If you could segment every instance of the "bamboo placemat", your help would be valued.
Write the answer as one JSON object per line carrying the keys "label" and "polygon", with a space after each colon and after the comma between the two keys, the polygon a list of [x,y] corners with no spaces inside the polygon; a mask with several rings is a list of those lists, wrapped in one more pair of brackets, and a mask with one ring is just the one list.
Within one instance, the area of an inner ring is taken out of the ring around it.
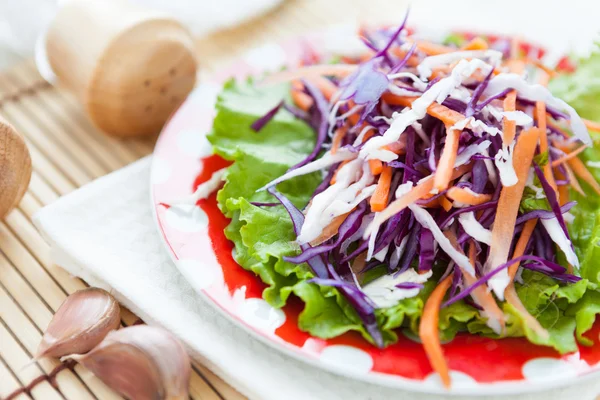
{"label": "bamboo placemat", "polygon": [[[120,398],[80,365],[66,367],[54,376],[47,376],[61,363],[55,359],[29,363],[52,316],[67,295],[86,286],[84,282],[71,276],[59,267],[52,264],[48,246],[33,226],[30,218],[40,208],[90,181],[122,167],[150,153],[153,149],[154,139],[121,140],[107,136],[92,126],[76,99],[66,91],[50,86],[41,78],[32,62],[28,61],[0,74],[0,115],[13,124],[26,138],[33,162],[33,173],[30,186],[21,203],[0,225],[0,399],[35,380],[42,381],[28,393],[18,395],[17,399],[34,399],[103,400]],[[210,36],[197,43],[203,74],[212,72],[244,51],[261,43],[337,23],[385,15],[392,5],[383,1],[339,0],[291,0],[263,17],[236,28]],[[199,363],[194,363],[191,384],[191,398],[206,400],[243,400],[241,395]],[[128,325],[140,322],[130,311],[124,310],[121,324]],[[397,15],[401,15],[405,0],[393,3]]]}

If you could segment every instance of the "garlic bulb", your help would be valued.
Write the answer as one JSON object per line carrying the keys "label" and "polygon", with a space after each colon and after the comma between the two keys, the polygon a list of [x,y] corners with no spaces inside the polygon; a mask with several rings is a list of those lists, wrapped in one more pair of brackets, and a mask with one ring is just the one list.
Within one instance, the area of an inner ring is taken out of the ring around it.
{"label": "garlic bulb", "polygon": [[54,316],[43,336],[35,358],[47,357],[61,357],[66,355],[86,353],[100,343],[110,331],[118,328],[120,321],[120,308],[114,297],[104,290],[97,288],[90,288],[74,292],[63,302]]}
{"label": "garlic bulb", "polygon": [[88,353],[84,355],[71,357],[93,373],[108,386],[128,398],[139,400],[157,400],[161,399],[174,400],[189,399],[190,360],[182,344],[166,330],[145,325],[136,325],[116,331],[111,331],[100,344]]}

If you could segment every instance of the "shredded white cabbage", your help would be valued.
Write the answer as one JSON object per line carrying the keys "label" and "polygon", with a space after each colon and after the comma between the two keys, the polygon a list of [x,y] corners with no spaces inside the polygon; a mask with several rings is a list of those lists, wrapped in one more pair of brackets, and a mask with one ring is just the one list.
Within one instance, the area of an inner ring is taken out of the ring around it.
{"label": "shredded white cabbage", "polygon": [[427,79],[433,74],[433,69],[437,67],[454,63],[466,59],[471,59],[475,58],[480,59],[488,59],[495,67],[502,60],[502,53],[495,50],[469,50],[465,51],[458,51],[442,54],[427,57],[416,67],[422,81]]}
{"label": "shredded white cabbage", "polygon": [[492,232],[488,229],[484,228],[475,217],[474,212],[467,212],[459,215],[458,221],[469,236],[478,241],[486,244],[491,246],[492,238]]}
{"label": "shredded white cabbage", "polygon": [[502,185],[506,187],[515,185],[518,181],[513,165],[513,153],[515,142],[513,141],[509,146],[503,145],[503,149],[498,150],[495,157],[495,164],[500,174],[500,178]]}
{"label": "shredded white cabbage", "polygon": [[480,143],[470,145],[464,149],[461,153],[457,155],[454,166],[455,168],[462,165],[467,164],[472,157],[477,154],[481,154],[488,149],[491,143],[489,140],[485,140]]}
{"label": "shredded white cabbage", "polygon": [[402,283],[417,283],[424,284],[432,275],[432,271],[420,274],[413,269],[409,269],[404,272],[395,276],[392,274],[385,275],[372,281],[363,287],[362,290],[375,304],[379,308],[385,308],[395,306],[399,301],[416,296],[420,290],[419,288],[407,289],[397,288],[396,286]]}
{"label": "shredded white cabbage", "polygon": [[449,240],[440,229],[431,215],[428,211],[414,204],[408,206],[413,213],[416,220],[423,226],[431,231],[436,241],[444,252],[463,270],[473,276],[475,276],[475,271],[467,256],[455,249]]}
{"label": "shredded white cabbage", "polygon": [[578,258],[573,249],[570,241],[565,234],[558,221],[555,217],[550,219],[542,219],[541,222],[551,238],[558,246],[565,255],[568,263],[577,268],[579,267],[579,262]]}

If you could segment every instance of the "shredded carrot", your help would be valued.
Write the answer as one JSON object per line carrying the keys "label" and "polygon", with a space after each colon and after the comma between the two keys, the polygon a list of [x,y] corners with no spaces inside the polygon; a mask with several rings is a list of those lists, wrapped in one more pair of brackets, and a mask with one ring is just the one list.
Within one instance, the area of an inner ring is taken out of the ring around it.
{"label": "shredded carrot", "polygon": [[587,145],[583,145],[578,148],[555,160],[551,162],[551,167],[556,167],[566,162],[572,158],[575,157],[585,150],[588,146]]}
{"label": "shredded carrot", "polygon": [[336,130],[332,139],[331,154],[335,154],[340,146],[342,141],[345,136],[347,132],[347,130],[344,125]]}
{"label": "shredded carrot", "polygon": [[[548,150],[547,125],[546,103],[539,101],[536,104],[536,112],[538,125],[540,129],[540,136],[539,141],[540,153],[546,153]],[[557,187],[552,170],[550,163],[543,166],[543,172],[546,179],[555,192],[557,191]],[[546,79],[542,80],[547,83],[547,75],[545,75]]]}
{"label": "shredded carrot", "polygon": [[[348,116],[348,119],[352,125],[353,126],[357,124],[360,119],[360,117],[359,113],[355,113]],[[348,105],[350,108],[350,109],[356,106],[356,103],[352,100],[350,100],[348,104]]]}
{"label": "shredded carrot", "polygon": [[396,154],[404,154],[405,152],[405,147],[406,147],[404,143],[399,141],[397,141],[383,147],[382,149],[384,149],[392,152]]}
{"label": "shredded carrot", "polygon": [[427,202],[422,204],[422,207],[429,208],[439,208],[441,205],[440,201],[440,197],[437,197]]}
{"label": "shredded carrot", "polygon": [[483,38],[479,37],[475,37],[467,43],[460,48],[462,50],[487,50],[489,47],[488,43]]}
{"label": "shredded carrot", "polygon": [[335,184],[336,182],[337,175],[339,172],[350,160],[346,160],[341,163],[336,170],[330,182],[331,185]]}
{"label": "shredded carrot", "polygon": [[387,205],[389,196],[391,180],[392,176],[392,168],[388,166],[384,166],[381,173],[378,181],[377,186],[373,194],[370,199],[370,205],[372,211],[377,212],[382,211]]}
{"label": "shredded carrot", "polygon": [[[560,206],[562,206],[568,202],[569,200],[569,193],[568,186],[566,185],[558,185],[557,188],[559,199]],[[558,168],[553,171],[558,180],[564,180],[566,177],[562,174]]]}
{"label": "shredded carrot", "polygon": [[[508,267],[508,273],[511,281],[505,290],[504,295],[507,302],[514,307],[524,320],[526,325],[542,337],[548,337],[548,333],[546,329],[544,329],[536,318],[529,313],[522,303],[516,292],[514,284],[514,278],[521,263],[517,262]],[[537,219],[533,219],[525,222],[523,229],[515,247],[512,258],[514,259],[523,255],[537,223]]]}
{"label": "shredded carrot", "polygon": [[299,81],[293,81],[291,87],[291,94],[292,100],[296,106],[304,111],[308,111],[313,104],[313,101],[311,97],[303,92],[304,85]]}
{"label": "shredded carrot", "polygon": [[568,164],[564,166],[567,173],[567,176],[571,185],[573,189],[582,195],[586,195],[585,194],[575,174],[569,165]]}
{"label": "shredded carrot", "polygon": [[441,206],[445,211],[449,211],[451,210],[453,206],[452,202],[448,200],[448,198],[444,195],[443,195],[438,198],[440,199],[439,201]]}
{"label": "shredded carrot", "polygon": [[378,175],[382,172],[383,168],[383,164],[380,160],[374,159],[370,159],[372,160],[368,160],[369,166],[372,174],[374,175]]}
{"label": "shredded carrot", "polygon": [[518,180],[515,185],[503,187],[500,193],[495,220],[492,230],[492,242],[488,259],[488,268],[495,268],[507,261],[515,228],[515,224],[523,192],[527,178],[533,159],[540,133],[538,128],[531,128],[522,132],[517,140],[514,151],[514,159],[513,166]]}
{"label": "shredded carrot", "polygon": [[419,335],[428,358],[433,368],[440,376],[445,387],[449,388],[451,383],[448,365],[444,357],[442,348],[439,337],[439,313],[442,301],[452,281],[452,275],[450,275],[442,281],[440,281],[427,300],[424,307],[419,327]]}
{"label": "shredded carrot", "polygon": [[[508,146],[512,143],[516,135],[516,121],[509,120],[508,118],[504,117],[503,122],[503,143]],[[508,112],[516,110],[516,96],[517,94],[515,90],[513,90],[507,94],[504,100],[504,111],[508,111]]]}
{"label": "shredded carrot", "polygon": [[435,174],[434,183],[434,187],[438,190],[444,190],[448,187],[454,164],[456,160],[461,131],[455,129],[447,128],[446,131],[446,139]]}
{"label": "shredded carrot", "polygon": [[322,92],[324,97],[330,101],[334,94],[338,91],[338,87],[330,80],[324,77],[320,76],[316,76],[306,79],[311,83],[312,83]]}
{"label": "shredded carrot", "polygon": [[[513,259],[517,258],[523,255],[526,249],[528,243],[534,230],[537,223],[537,218],[534,218],[525,222],[523,229],[519,238],[515,246],[513,254]],[[516,262],[508,267],[508,273],[511,281],[513,281],[518,269],[520,265],[520,262]]]}
{"label": "shredded carrot", "polygon": [[585,125],[588,129],[596,132],[600,132],[600,123],[593,121],[585,119],[583,119],[583,121]]}
{"label": "shredded carrot", "polygon": [[[395,200],[385,209],[381,211],[377,218],[378,223],[382,223],[405,208],[409,205],[420,199],[425,198],[429,195],[433,188],[434,180],[434,175],[427,176],[429,177],[424,178],[406,194]],[[470,164],[466,164],[454,169],[451,179],[456,179],[469,171],[472,167]]]}
{"label": "shredded carrot", "polygon": [[450,53],[456,51],[456,49],[451,47],[423,40],[420,40],[416,42],[417,49],[421,51],[429,56]]}
{"label": "shredded carrot", "polygon": [[582,160],[576,157],[570,159],[567,161],[569,165],[572,169],[574,173],[591,186],[596,193],[600,194],[600,186],[596,180],[593,175],[586,167]]}
{"label": "shredded carrot", "polygon": [[[438,103],[434,103],[427,108],[427,113],[431,116],[442,121],[447,126],[452,126],[466,118],[464,115]],[[382,99],[390,105],[398,105],[407,107],[412,105],[412,104],[418,97],[409,97],[397,96],[387,92],[382,95]]]}
{"label": "shredded carrot", "polygon": [[[405,58],[408,52],[407,50],[404,50],[399,47],[393,47],[395,48],[391,49],[392,53],[397,56],[401,59]],[[420,63],[420,59],[417,55],[413,54],[408,60],[406,65],[410,67],[415,67]]]}
{"label": "shredded carrot", "polygon": [[540,60],[529,58],[528,57],[525,61],[535,66],[543,71],[551,77],[555,77],[559,74],[554,70],[543,64]]}
{"label": "shredded carrot", "polygon": [[548,119],[549,115],[547,113],[547,126],[558,132],[559,132],[566,137],[569,137],[572,136],[561,127],[557,124]]}
{"label": "shredded carrot", "polygon": [[349,213],[345,213],[334,218],[333,219],[330,224],[325,227],[320,235],[309,243],[313,246],[316,246],[321,244],[328,240],[334,236],[338,233],[339,228],[346,218]]}
{"label": "shredded carrot", "polygon": [[451,187],[447,192],[447,196],[451,199],[458,202],[470,205],[477,205],[485,203],[491,201],[492,196],[488,194],[479,194],[465,188]]}
{"label": "shredded carrot", "polygon": [[370,131],[366,132],[364,136],[362,141],[363,143],[369,140],[375,133],[375,131],[373,130],[368,130]]}

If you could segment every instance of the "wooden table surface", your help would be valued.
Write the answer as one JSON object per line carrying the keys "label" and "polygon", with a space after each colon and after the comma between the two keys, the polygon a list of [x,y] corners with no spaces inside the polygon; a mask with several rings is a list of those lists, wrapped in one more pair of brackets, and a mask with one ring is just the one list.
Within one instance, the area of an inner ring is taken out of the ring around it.
{"label": "wooden table surface", "polygon": [[[45,205],[91,181],[151,153],[155,138],[140,140],[120,140],[105,135],[92,126],[78,103],[70,93],[50,86],[38,74],[32,61],[28,61],[0,74],[0,115],[12,123],[26,138],[33,162],[33,173],[30,186],[21,203],[0,225],[0,400],[41,376],[47,375],[61,363],[57,360],[30,361],[51,318],[67,295],[86,286],[84,282],[71,276],[58,266],[52,264],[49,248],[31,223],[31,216]],[[289,0],[263,17],[234,28],[197,41],[197,47],[201,65],[201,77],[214,71],[243,52],[262,43],[339,23],[392,18],[390,12],[401,18],[407,1],[359,0]],[[27,394],[18,395],[17,399],[116,399],[120,398],[82,366],[76,366],[73,370],[64,369],[52,379],[47,377]],[[194,363],[190,397],[194,399],[220,399],[234,400],[245,398],[199,363]],[[124,309],[122,325],[129,325],[137,321],[136,316]]]}

